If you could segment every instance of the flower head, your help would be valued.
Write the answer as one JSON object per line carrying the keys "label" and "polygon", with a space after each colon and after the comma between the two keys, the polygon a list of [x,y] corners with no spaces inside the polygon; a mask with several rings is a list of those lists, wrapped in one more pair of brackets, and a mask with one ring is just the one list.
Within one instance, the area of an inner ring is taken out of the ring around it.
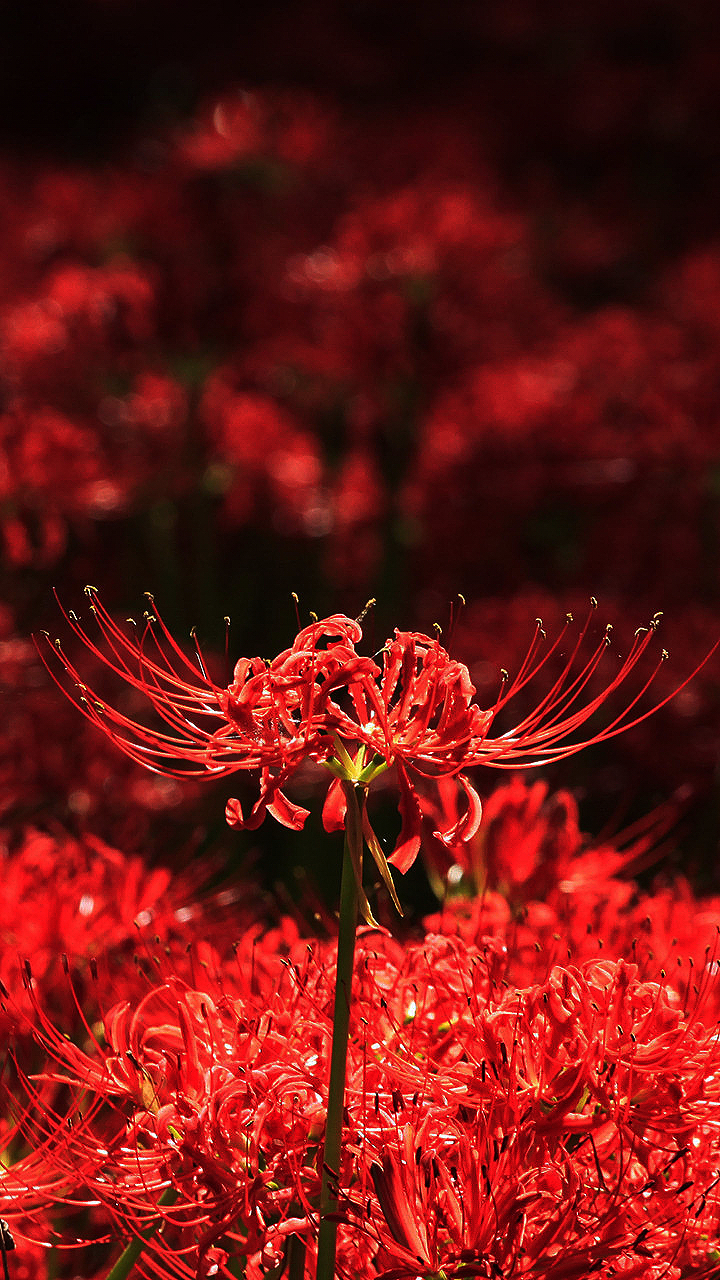
{"label": "flower head", "polygon": [[[227,688],[212,680],[198,645],[192,659],[182,651],[156,611],[148,615],[141,631],[131,619],[125,629],[102,607],[95,588],[87,587],[91,611],[99,627],[101,643],[94,641],[73,612],[65,614],[72,628],[92,652],[147,701],[162,726],[153,728],[111,704],[87,686],[58,640],[55,651],[72,683],[70,695],[83,713],[131,757],[155,771],[175,777],[213,777],[243,771],[259,777],[259,794],[247,815],[238,799],[229,800],[225,816],[233,827],[256,828],[268,813],[293,830],[301,828],[309,812],[287,797],[284,787],[305,761],[327,766],[334,775],[322,815],[328,830],[344,825],[347,784],[366,790],[380,773],[394,766],[400,795],[401,832],[389,860],[404,872],[417,856],[424,817],[438,823],[434,835],[449,847],[472,839],[481,817],[480,800],[465,771],[483,764],[498,768],[539,765],[556,760],[632,727],[652,712],[638,706],[666,654],[609,723],[583,737],[583,730],[611,695],[622,689],[653,641],[660,615],[637,632],[629,653],[612,679],[597,690],[594,677],[611,640],[609,627],[586,660],[582,656],[590,619],[581,630],[561,671],[535,706],[514,727],[492,736],[494,718],[546,668],[550,658],[560,652],[567,629],[543,652],[545,635],[539,618],[532,644],[513,682],[504,675],[500,694],[492,708],[480,708],[467,666],[452,658],[436,636],[397,631],[381,650],[382,666],[357,651],[362,635],[361,623],[338,613],[301,629],[290,647],[273,659],[240,658]],[[364,835],[382,873],[387,871],[385,857],[365,816]],[[456,780],[456,804],[448,803],[447,786],[438,805],[439,780]]]}

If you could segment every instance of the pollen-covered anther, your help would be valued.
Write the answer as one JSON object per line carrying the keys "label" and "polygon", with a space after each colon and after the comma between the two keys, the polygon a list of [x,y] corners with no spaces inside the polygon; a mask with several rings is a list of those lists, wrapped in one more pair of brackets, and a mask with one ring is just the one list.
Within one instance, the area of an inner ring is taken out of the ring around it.
{"label": "pollen-covered anther", "polygon": [[377,602],[376,598],[370,598],[365,605],[355,620],[360,625],[370,610],[376,606]]}

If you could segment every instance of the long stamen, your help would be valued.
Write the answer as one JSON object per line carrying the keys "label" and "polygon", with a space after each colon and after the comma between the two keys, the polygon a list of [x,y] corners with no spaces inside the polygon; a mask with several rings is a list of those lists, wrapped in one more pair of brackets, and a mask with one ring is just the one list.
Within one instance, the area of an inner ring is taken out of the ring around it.
{"label": "long stamen", "polygon": [[[477,750],[474,763],[500,768],[533,767],[574,754],[585,747],[614,737],[641,723],[674,698],[708,661],[720,643],[716,643],[695,671],[659,702],[637,715],[632,714],[654,681],[668,654],[663,650],[654,668],[638,690],[608,724],[580,741],[568,741],[607,701],[625,682],[637,666],[654,637],[659,615],[655,615],[649,628],[640,628],[635,636],[630,652],[615,676],[600,692],[586,702],[577,705],[609,645],[608,631],[578,674],[573,677],[571,672],[587,628],[587,623],[562,673],[534,710],[510,730],[494,738],[487,737]],[[506,705],[512,695],[510,689],[497,700],[493,715]]]}

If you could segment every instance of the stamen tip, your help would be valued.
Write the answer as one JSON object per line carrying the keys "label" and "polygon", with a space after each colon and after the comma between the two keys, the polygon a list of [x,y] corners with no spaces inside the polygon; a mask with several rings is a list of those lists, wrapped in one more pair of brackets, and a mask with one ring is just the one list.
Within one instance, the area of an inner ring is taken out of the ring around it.
{"label": "stamen tip", "polygon": [[370,598],[365,605],[356,619],[357,624],[362,622],[367,614],[377,603],[376,598]]}

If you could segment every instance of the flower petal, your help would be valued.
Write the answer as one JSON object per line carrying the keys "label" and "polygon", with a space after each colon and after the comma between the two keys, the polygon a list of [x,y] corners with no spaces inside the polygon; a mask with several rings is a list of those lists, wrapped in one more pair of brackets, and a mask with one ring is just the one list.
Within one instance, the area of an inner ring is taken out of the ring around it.
{"label": "flower petal", "polygon": [[422,812],[419,799],[403,766],[398,762],[397,771],[400,795],[399,807],[402,823],[400,834],[389,860],[401,873],[405,873],[416,859],[420,847]]}
{"label": "flower petal", "polygon": [[482,815],[482,804],[477,792],[464,775],[459,774],[457,780],[464,792],[467,802],[465,810],[453,825],[442,830],[437,830],[433,833],[448,849],[459,843],[469,842],[478,831]]}
{"label": "flower petal", "polygon": [[341,779],[334,779],[330,785],[323,805],[322,816],[323,826],[327,832],[339,831],[344,829],[347,806]]}
{"label": "flower petal", "polygon": [[310,811],[290,801],[280,790],[276,790],[271,802],[267,804],[267,812],[283,825],[293,830],[297,831],[303,828]]}

